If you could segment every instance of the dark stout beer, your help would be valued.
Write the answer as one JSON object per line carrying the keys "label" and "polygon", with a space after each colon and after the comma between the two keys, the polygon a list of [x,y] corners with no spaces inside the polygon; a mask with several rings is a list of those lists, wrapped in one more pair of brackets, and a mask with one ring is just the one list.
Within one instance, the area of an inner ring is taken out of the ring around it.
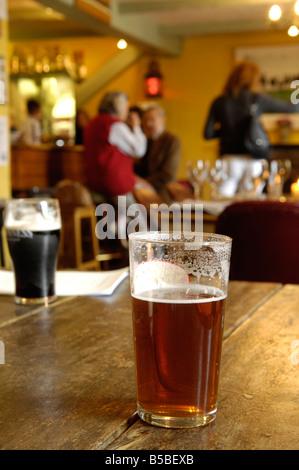
{"label": "dark stout beer", "polygon": [[7,228],[6,230],[9,249],[13,264],[15,274],[16,288],[16,297],[20,299],[52,299],[55,295],[55,274],[59,244],[60,229],[48,230],[31,230],[25,229],[19,230],[11,228]]}
{"label": "dark stout beer", "polygon": [[140,416],[149,413],[156,416],[175,418],[193,418],[197,421],[202,415],[204,424],[214,419],[216,412],[216,403],[223,330],[224,315],[226,296],[218,289],[197,286],[193,289],[182,290],[178,289],[166,289],[142,294],[142,296],[133,296],[133,318],[135,345],[135,354],[137,373],[137,398]]}

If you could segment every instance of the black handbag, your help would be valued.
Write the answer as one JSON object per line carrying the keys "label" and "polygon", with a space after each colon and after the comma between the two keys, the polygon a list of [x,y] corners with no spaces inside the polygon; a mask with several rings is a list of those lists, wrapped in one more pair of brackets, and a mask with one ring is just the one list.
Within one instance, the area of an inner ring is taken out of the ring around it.
{"label": "black handbag", "polygon": [[255,95],[251,104],[250,109],[250,115],[247,129],[244,140],[244,145],[249,155],[256,159],[268,159],[270,152],[270,143],[267,134],[263,128],[261,124],[257,115],[257,111],[258,107],[257,102],[257,96]]}

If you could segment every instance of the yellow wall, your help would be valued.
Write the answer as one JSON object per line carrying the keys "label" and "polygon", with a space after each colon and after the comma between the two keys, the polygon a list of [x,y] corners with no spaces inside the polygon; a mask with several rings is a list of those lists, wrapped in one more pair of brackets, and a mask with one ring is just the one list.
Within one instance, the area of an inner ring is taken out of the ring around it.
{"label": "yellow wall", "polygon": [[[185,168],[187,159],[206,158],[214,158],[217,154],[217,141],[205,141],[202,136],[205,119],[211,102],[221,91],[234,60],[234,52],[237,47],[241,47],[258,45],[293,44],[298,40],[287,37],[286,32],[271,31],[269,32],[208,35],[189,38],[185,40],[182,55],[177,58],[164,57],[159,59],[164,79],[164,97],[159,101],[166,111],[168,129],[182,137],[183,155],[178,177],[186,178]],[[92,98],[84,107],[91,116],[95,115],[100,99],[107,90],[117,89],[125,91],[129,94],[132,104],[145,100],[143,86],[143,78],[146,72],[149,58],[145,57],[133,65]],[[115,39],[109,38],[81,38],[75,39],[49,41],[45,44],[58,44],[70,52],[74,50],[85,50],[86,62],[90,74],[96,70],[112,56],[117,52]],[[25,43],[28,47],[37,43]],[[38,47],[42,47],[43,43],[39,40]]]}
{"label": "yellow wall", "polygon": [[[0,166],[0,198],[5,198],[10,196],[10,166],[9,165],[5,166]],[[0,34],[0,55],[6,57],[7,55],[7,40],[8,26],[6,21],[0,20],[1,23],[0,28],[1,33]],[[0,105],[0,115],[9,116],[9,108],[7,104],[3,105]]]}

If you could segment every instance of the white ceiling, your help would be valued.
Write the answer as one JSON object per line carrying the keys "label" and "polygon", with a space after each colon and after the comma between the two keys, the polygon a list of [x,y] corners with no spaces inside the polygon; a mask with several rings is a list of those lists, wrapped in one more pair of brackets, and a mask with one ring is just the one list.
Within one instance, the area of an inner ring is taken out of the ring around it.
{"label": "white ceiling", "polygon": [[184,36],[188,36],[197,33],[208,33],[209,29],[220,32],[227,31],[230,24],[233,31],[241,31],[249,28],[253,30],[267,29],[271,27],[268,17],[268,11],[273,4],[278,3],[281,7],[285,16],[292,17],[292,12],[295,1],[285,0],[116,0],[120,11],[124,16],[130,14],[137,13],[158,24],[163,30]]}
{"label": "white ceiling", "polygon": [[122,33],[148,45],[159,48],[159,43],[165,51],[173,52],[178,49],[178,44],[181,39],[187,36],[212,33],[267,30],[274,27],[268,19],[268,12],[271,5],[276,2],[281,6],[283,13],[283,20],[275,27],[286,29],[293,18],[293,7],[296,0],[156,0],[109,0],[79,0],[95,10],[108,12],[110,20],[108,25],[103,23],[99,19],[95,20],[77,8],[76,0],[8,0],[11,38],[42,37],[93,34],[118,35]]}

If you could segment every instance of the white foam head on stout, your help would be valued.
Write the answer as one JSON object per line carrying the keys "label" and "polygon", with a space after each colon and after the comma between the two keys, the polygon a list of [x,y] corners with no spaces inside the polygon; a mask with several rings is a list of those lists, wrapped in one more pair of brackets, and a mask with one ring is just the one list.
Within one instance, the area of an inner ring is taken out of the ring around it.
{"label": "white foam head on stout", "polygon": [[19,216],[18,217],[17,202],[16,203],[16,209],[12,210],[8,210],[5,215],[5,228],[8,230],[23,230],[35,232],[40,231],[52,231],[61,229],[61,222],[60,215],[58,215],[57,210],[47,206],[47,202],[43,207],[41,202],[40,204],[42,212],[39,211],[34,205],[26,207],[26,206],[20,208]]}
{"label": "white foam head on stout", "polygon": [[21,220],[9,220],[9,218],[6,220],[5,225],[6,230],[23,230],[35,232],[48,231],[61,230],[61,222],[58,220],[48,220],[44,219],[41,215],[37,214],[37,217],[31,221]]}

